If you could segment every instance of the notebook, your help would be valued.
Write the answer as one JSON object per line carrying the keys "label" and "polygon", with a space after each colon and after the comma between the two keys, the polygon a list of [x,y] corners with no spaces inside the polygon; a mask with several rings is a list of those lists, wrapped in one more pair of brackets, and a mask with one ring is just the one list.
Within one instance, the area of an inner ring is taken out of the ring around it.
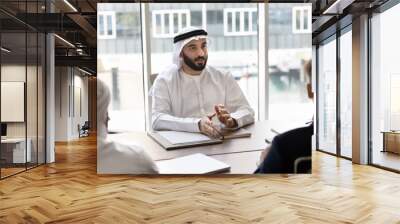
{"label": "notebook", "polygon": [[166,139],[172,144],[180,144],[198,142],[203,142],[212,140],[212,139],[205,135],[198,133],[183,132],[173,131],[160,131],[157,133]]}
{"label": "notebook", "polygon": [[245,129],[241,128],[242,129],[234,129],[236,130],[228,129],[222,129],[221,132],[224,137],[221,139],[217,139],[211,138],[203,134],[199,133],[195,133],[175,131],[165,131],[149,132],[148,135],[160,145],[164,148],[168,150],[205,145],[215,144],[222,143],[224,139],[230,139],[237,138],[250,137],[251,133]]}
{"label": "notebook", "polygon": [[222,136],[223,134],[223,139],[229,139],[240,138],[251,137],[251,132],[243,128],[237,129],[229,129],[225,128],[221,130]]}
{"label": "notebook", "polygon": [[177,158],[168,160],[158,161],[156,163],[160,174],[212,174],[217,173],[226,172],[230,170],[230,166],[220,161],[206,155],[199,153],[194,154]]}
{"label": "notebook", "polygon": [[175,131],[160,131],[156,132],[148,132],[148,136],[149,136],[165,149],[168,150],[198,146],[199,146],[222,143],[222,139],[212,139],[205,135],[198,133],[183,132]]}

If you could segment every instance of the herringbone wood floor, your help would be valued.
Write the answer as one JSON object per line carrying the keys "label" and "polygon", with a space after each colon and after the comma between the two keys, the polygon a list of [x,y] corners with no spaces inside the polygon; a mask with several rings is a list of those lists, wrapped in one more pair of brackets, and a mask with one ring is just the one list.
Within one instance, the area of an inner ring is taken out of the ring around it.
{"label": "herringbone wood floor", "polygon": [[0,181],[0,223],[174,223],[327,223],[400,223],[400,175],[367,166],[352,165],[350,161],[336,158],[332,156],[317,152],[313,154],[313,175],[297,175],[237,176],[181,177],[171,176],[167,177],[137,176],[96,176],[96,144],[94,136],[66,144],[56,144],[56,163],[40,167],[7,179]]}

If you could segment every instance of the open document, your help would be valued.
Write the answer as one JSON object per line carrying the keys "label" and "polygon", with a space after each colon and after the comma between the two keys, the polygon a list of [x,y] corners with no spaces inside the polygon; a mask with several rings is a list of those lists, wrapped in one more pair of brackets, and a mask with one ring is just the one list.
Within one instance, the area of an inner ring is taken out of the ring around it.
{"label": "open document", "polygon": [[217,173],[226,172],[230,170],[230,166],[220,161],[206,155],[199,153],[194,154],[173,159],[165,160],[156,162],[160,174],[210,174]]}

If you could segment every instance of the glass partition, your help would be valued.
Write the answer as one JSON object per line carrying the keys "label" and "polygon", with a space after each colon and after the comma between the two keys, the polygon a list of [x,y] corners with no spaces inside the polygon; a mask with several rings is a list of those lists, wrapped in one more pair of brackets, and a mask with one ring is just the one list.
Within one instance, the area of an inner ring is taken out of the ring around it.
{"label": "glass partition", "polygon": [[39,165],[45,163],[46,152],[45,149],[45,136],[46,112],[45,103],[46,95],[45,97],[46,91],[46,81],[45,70],[46,60],[46,47],[45,49],[46,42],[46,38],[44,33],[38,33],[38,63],[37,67],[38,71],[37,78],[37,104],[38,102],[37,109],[37,127],[38,131],[37,136],[37,162]]}
{"label": "glass partition", "polygon": [[319,46],[318,51],[318,95],[317,93],[318,101],[318,134],[317,138],[318,146],[317,144],[318,149],[327,152],[336,154],[336,136],[337,131],[336,118],[336,79],[337,74],[336,71],[336,36],[334,36]]}
{"label": "glass partition", "polygon": [[1,50],[1,106],[1,122],[3,127],[2,140],[1,139],[2,178],[22,171],[26,169],[26,161],[30,162],[30,151],[27,151],[26,136],[27,131],[26,118],[26,83],[27,67],[26,62],[27,58],[26,43],[27,40],[26,31],[20,32],[2,32],[1,37],[1,45],[3,50]]}
{"label": "glass partition", "polygon": [[27,67],[26,96],[27,130],[27,137],[26,141],[28,154],[27,167],[29,168],[33,167],[37,165],[37,152],[38,148],[37,139],[37,128],[38,122],[37,118],[38,114],[37,100],[38,94],[37,82],[38,72],[38,65],[37,67],[38,59],[38,51],[37,47],[38,37],[37,33],[29,30],[27,33]]}
{"label": "glass partition", "polygon": [[[1,133],[2,137],[0,147],[0,179],[17,173],[36,166],[45,162],[45,66],[44,68],[46,55],[45,48],[46,41],[44,34],[32,27],[18,20],[12,16],[0,12],[0,39],[1,53],[0,62],[1,72],[0,78],[1,84],[0,88],[1,92],[0,106],[1,114]],[[43,13],[45,9],[44,6],[45,1],[33,1],[29,2],[25,1],[16,2],[9,1],[0,3],[0,7],[11,8],[15,10],[15,17],[21,18],[25,18],[26,12],[31,13]]]}
{"label": "glass partition", "polygon": [[349,26],[340,37],[340,102],[340,151],[341,155],[348,158],[352,157],[352,94],[352,37],[351,26]]}
{"label": "glass partition", "polygon": [[395,170],[400,171],[400,102],[399,98],[400,94],[400,64],[397,56],[400,49],[398,42],[400,38],[400,33],[393,27],[398,27],[398,21],[400,21],[400,4],[398,4],[382,13],[376,14],[371,18],[372,40],[371,58],[372,62],[371,85],[371,122],[372,151],[371,160],[372,164]]}

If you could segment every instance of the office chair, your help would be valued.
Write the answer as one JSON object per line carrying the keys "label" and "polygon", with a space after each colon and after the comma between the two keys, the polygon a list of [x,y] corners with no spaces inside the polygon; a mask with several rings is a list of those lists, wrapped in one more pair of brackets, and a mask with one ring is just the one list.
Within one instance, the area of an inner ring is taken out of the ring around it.
{"label": "office chair", "polygon": [[294,172],[295,174],[302,173],[311,173],[311,163],[312,159],[311,156],[307,156],[305,157],[301,157],[297,158],[294,162]]}
{"label": "office chair", "polygon": [[79,137],[87,137],[89,135],[88,132],[90,128],[89,121],[85,121],[84,125],[81,128],[79,124],[78,126],[79,132]]}

